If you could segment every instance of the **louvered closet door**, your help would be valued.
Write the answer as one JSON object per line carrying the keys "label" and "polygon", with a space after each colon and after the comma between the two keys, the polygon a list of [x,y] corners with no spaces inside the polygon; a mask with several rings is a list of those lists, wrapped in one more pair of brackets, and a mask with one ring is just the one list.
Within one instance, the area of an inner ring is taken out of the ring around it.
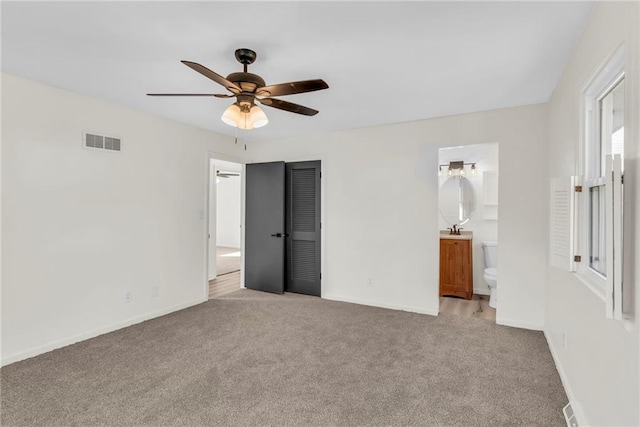
{"label": "louvered closet door", "polygon": [[286,192],[287,264],[287,291],[316,296],[321,296],[320,260],[320,161],[311,161],[309,162],[286,163]]}

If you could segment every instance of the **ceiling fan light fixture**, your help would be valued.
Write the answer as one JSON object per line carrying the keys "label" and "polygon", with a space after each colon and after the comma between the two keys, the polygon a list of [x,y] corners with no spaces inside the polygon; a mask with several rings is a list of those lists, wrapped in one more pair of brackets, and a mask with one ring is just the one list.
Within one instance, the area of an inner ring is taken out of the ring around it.
{"label": "ceiling fan light fixture", "polygon": [[226,109],[221,118],[223,122],[233,127],[236,127],[245,130],[250,130],[264,126],[268,123],[268,119],[265,113],[256,105],[251,106],[248,112],[244,112],[242,107],[235,103]]}

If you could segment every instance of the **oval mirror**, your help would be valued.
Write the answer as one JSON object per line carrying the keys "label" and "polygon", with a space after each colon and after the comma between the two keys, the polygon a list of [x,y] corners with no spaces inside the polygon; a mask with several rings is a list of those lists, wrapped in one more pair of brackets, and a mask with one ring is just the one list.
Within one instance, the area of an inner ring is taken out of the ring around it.
{"label": "oval mirror", "polygon": [[467,178],[456,175],[448,178],[442,185],[439,192],[439,206],[441,215],[446,222],[451,225],[462,225],[468,222],[475,210],[475,192],[473,187]]}

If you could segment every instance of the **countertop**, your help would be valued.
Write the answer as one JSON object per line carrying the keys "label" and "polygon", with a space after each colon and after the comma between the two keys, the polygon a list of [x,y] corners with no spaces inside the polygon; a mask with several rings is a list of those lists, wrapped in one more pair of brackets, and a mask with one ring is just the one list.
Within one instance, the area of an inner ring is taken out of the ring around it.
{"label": "countertop", "polygon": [[455,235],[449,234],[449,230],[441,230],[440,233],[440,238],[442,239],[446,239],[467,240],[472,240],[472,236],[473,232],[471,231],[461,231],[461,235]]}

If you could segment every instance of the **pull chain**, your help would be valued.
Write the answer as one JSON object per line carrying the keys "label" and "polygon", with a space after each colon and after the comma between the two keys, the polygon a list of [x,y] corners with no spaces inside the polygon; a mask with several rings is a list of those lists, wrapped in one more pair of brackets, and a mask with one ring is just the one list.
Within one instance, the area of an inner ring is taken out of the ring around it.
{"label": "pull chain", "polygon": [[[244,138],[244,149],[246,152],[246,141],[247,141],[246,137],[247,131],[247,127],[248,113],[243,115],[245,116],[244,117],[245,125],[243,134]],[[246,63],[244,66],[246,71],[247,66]]]}
{"label": "pull chain", "polygon": [[244,138],[244,151],[247,151],[247,132],[245,129]]}

